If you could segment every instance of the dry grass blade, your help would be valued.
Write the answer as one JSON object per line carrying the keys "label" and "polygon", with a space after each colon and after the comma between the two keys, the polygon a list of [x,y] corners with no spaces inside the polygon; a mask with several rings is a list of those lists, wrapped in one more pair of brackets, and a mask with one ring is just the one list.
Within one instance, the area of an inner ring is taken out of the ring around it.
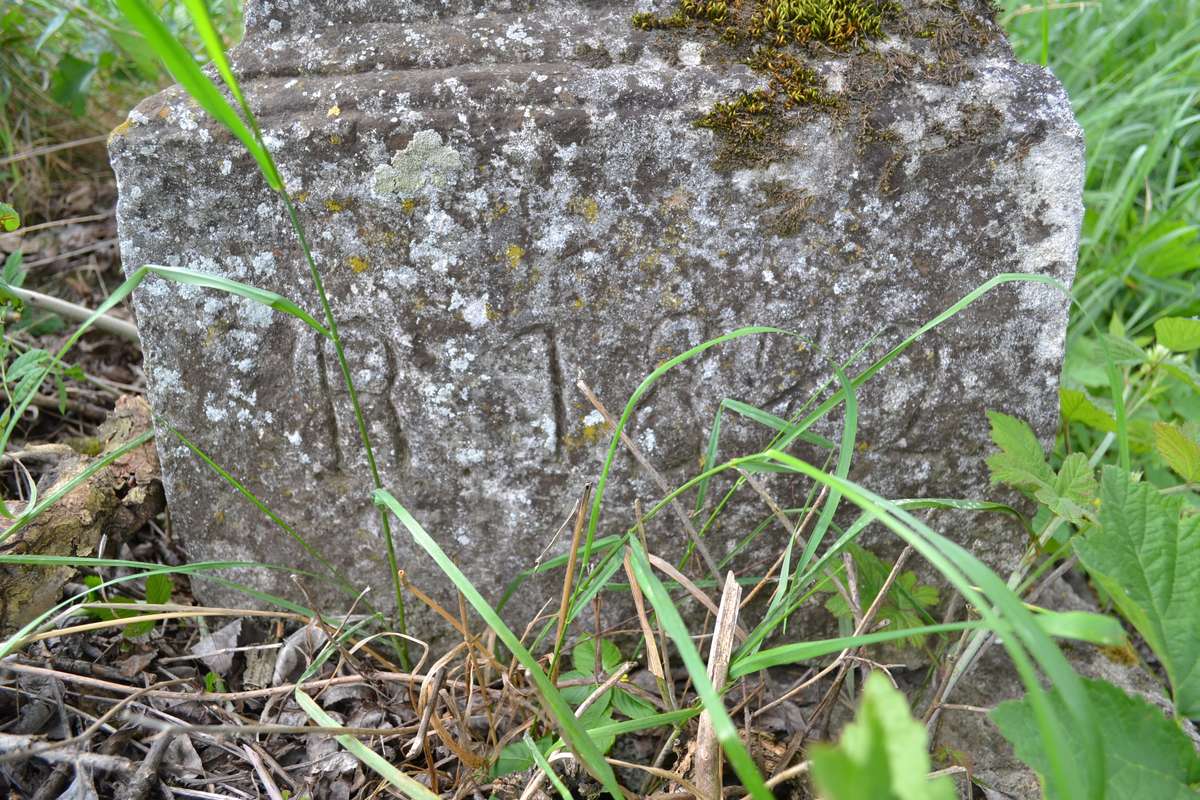
{"label": "dry grass blade", "polygon": [[624,556],[624,568],[629,581],[639,625],[647,651],[647,669],[657,680],[664,680],[666,676],[657,645],[655,634],[651,626],[645,610],[645,602],[640,588],[636,580],[628,552]]}
{"label": "dry grass blade", "polygon": [[[741,588],[730,571],[726,578],[708,658],[708,674],[713,686],[720,692],[726,683],[730,660],[734,646],[734,636],[740,604]],[[722,755],[710,711],[706,708],[700,715],[694,760],[695,774],[694,782],[701,798],[720,798],[722,790],[721,768],[722,764]]]}
{"label": "dry grass blade", "polygon": [[585,488],[579,501],[569,554],[564,577],[554,642],[553,658],[548,675],[551,682],[556,681],[561,662],[561,652],[564,640],[569,609],[580,544],[585,525],[587,511],[590,505],[592,487],[589,483]]}
{"label": "dry grass blade", "polygon": [[[687,577],[680,572],[669,562],[654,554],[648,554],[648,558],[651,564],[681,586],[694,598],[715,616],[719,614],[719,607]],[[738,641],[745,641],[749,634],[738,624],[734,629]]]}

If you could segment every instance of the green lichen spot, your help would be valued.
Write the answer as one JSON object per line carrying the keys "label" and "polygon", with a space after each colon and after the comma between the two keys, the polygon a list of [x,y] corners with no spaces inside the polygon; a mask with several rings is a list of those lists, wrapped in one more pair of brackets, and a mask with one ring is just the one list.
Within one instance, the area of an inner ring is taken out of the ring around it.
{"label": "green lichen spot", "polygon": [[346,210],[346,204],[335,199],[327,199],[324,203],[325,209],[331,213],[339,213]]}
{"label": "green lichen spot", "polygon": [[347,263],[355,274],[361,274],[369,269],[369,263],[365,258],[355,255],[357,256],[350,256]]}

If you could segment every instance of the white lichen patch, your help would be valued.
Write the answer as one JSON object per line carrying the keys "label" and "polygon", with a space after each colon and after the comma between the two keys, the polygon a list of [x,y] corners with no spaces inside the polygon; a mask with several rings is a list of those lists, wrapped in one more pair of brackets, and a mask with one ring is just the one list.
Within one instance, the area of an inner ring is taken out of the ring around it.
{"label": "white lichen patch", "polygon": [[415,133],[408,146],[394,155],[389,164],[376,166],[372,178],[372,187],[375,194],[385,197],[398,196],[404,198],[414,197],[427,187],[444,189],[463,167],[462,157],[454,148],[444,143],[440,134],[433,130],[427,129]]}

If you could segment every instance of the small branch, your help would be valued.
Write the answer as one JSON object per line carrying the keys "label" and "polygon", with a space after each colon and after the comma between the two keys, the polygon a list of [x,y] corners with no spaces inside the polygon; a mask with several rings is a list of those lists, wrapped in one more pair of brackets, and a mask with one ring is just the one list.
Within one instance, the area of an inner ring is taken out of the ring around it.
{"label": "small branch", "polygon": [[[12,293],[25,304],[48,311],[70,320],[82,323],[91,317],[94,312],[88,308],[45,294],[25,289],[8,286],[5,291]],[[136,325],[104,313],[93,324],[98,329],[125,339],[140,347],[140,339]]]}
{"label": "small branch", "polygon": [[[709,678],[717,692],[721,693],[727,679],[729,663],[734,645],[734,637],[742,589],[730,571],[726,578],[709,652],[708,667]],[[716,731],[710,711],[707,707],[700,715],[694,759],[694,782],[702,800],[710,798],[717,800],[721,797],[722,781],[721,777],[722,755]]]}

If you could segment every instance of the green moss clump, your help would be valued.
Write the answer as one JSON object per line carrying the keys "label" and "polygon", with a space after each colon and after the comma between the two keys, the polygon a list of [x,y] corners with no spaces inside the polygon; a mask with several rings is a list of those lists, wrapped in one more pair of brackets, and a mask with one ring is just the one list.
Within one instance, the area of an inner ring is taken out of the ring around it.
{"label": "green moss clump", "polygon": [[842,47],[864,37],[875,37],[881,35],[884,16],[892,4],[875,0],[765,0],[754,13],[749,24],[749,33],[755,38],[772,40],[778,47],[790,43],[803,44],[813,40],[835,47]]}

